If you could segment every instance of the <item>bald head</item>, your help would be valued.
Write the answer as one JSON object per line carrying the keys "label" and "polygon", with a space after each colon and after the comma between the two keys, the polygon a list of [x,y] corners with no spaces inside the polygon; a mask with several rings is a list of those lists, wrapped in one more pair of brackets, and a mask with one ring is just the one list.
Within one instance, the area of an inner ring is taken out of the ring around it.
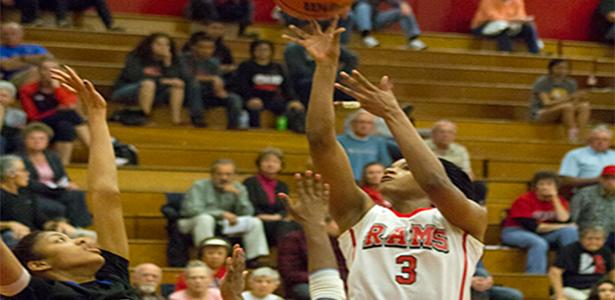
{"label": "bald head", "polygon": [[13,22],[9,22],[1,25],[1,37],[2,45],[11,47],[15,47],[23,42],[23,29],[21,25],[17,23]]}
{"label": "bald head", "polygon": [[588,139],[588,144],[594,151],[599,152],[604,152],[608,150],[612,143],[613,133],[608,126],[604,125],[599,125],[592,130]]}
{"label": "bald head", "polygon": [[432,141],[440,148],[446,149],[449,145],[455,141],[456,137],[457,129],[456,124],[448,120],[440,120],[433,125],[432,130]]}
{"label": "bald head", "polygon": [[145,291],[156,290],[162,279],[162,269],[156,265],[151,263],[144,263],[135,267],[134,276],[134,283],[136,287]]}

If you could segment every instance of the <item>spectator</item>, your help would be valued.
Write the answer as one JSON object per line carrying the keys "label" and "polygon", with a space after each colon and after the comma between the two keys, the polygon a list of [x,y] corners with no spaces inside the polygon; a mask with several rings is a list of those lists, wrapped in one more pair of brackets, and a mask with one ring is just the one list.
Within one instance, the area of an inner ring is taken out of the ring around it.
{"label": "spectator", "polygon": [[239,120],[243,105],[243,101],[237,94],[227,91],[224,80],[220,71],[220,63],[218,59],[214,57],[216,45],[214,39],[207,36],[199,35],[193,35],[188,43],[191,45],[188,53],[182,54],[182,60],[184,67],[196,80],[191,82],[195,82],[198,92],[194,92],[195,99],[191,100],[192,119],[192,123],[199,127],[205,126],[203,119],[203,105],[207,108],[211,107],[222,106],[226,107],[228,124],[226,128],[233,129],[237,129]]}
{"label": "spectator", "polygon": [[252,22],[254,8],[251,0],[220,0],[216,1],[212,0],[190,0],[185,10],[187,18],[192,21],[204,23],[209,21],[222,22],[239,22],[239,28],[238,35],[241,37],[255,38],[257,36],[253,33],[247,33],[246,29]]}
{"label": "spectator", "polygon": [[213,55],[218,58],[220,62],[220,68],[226,80],[229,81],[233,72],[237,69],[237,65],[234,63],[234,59],[230,48],[224,43],[224,39],[225,29],[223,23],[215,20],[211,20],[207,22],[205,30],[206,35],[216,40],[216,49]]}
{"label": "spectator", "polygon": [[559,59],[554,59],[549,62],[548,68],[549,74],[540,77],[536,80],[533,87],[530,108],[531,118],[536,121],[545,122],[552,122],[560,120],[567,127],[569,141],[573,142],[577,142],[588,122],[590,117],[591,109],[585,93],[578,92],[576,80],[568,76],[569,72],[569,65],[565,60]]}
{"label": "spectator", "polygon": [[183,290],[174,292],[169,296],[169,300],[190,300],[194,299],[215,300],[223,300],[219,289],[210,287],[213,276],[211,271],[202,261],[191,261],[185,269],[184,271],[184,275],[186,279],[187,288]]}
{"label": "spectator", "polygon": [[267,267],[262,267],[250,272],[248,282],[249,289],[241,294],[244,300],[282,300],[284,299],[272,293],[278,288],[280,281],[280,275],[277,271]]}
{"label": "spectator", "polygon": [[0,133],[1,131],[0,140],[0,153],[15,153],[21,146],[21,134],[20,136],[21,129],[26,125],[26,115],[22,110],[12,107],[11,107],[15,101],[16,89],[14,85],[8,81],[0,80]]}
{"label": "spectator", "polygon": [[280,149],[274,148],[265,148],[259,154],[256,160],[256,165],[258,170],[256,175],[245,179],[243,183],[248,192],[249,198],[255,210],[255,216],[263,222],[269,246],[270,245],[277,245],[278,239],[296,227],[292,222],[288,220],[284,206],[277,196],[280,193],[288,193],[288,187],[286,183],[277,179],[284,166],[284,158],[283,153]]}
{"label": "spectator", "polygon": [[576,224],[566,223],[570,218],[567,200],[558,195],[559,179],[556,174],[549,172],[537,172],[531,182],[531,190],[517,198],[510,209],[507,217],[503,223],[503,228],[501,237],[504,244],[527,249],[526,273],[543,274],[547,271],[547,256],[550,244],[558,243],[561,248],[577,241],[578,237]]}
{"label": "spectator", "polygon": [[610,272],[610,278],[615,279],[615,271],[613,263],[612,253],[604,246],[606,233],[602,227],[596,226],[584,228],[581,232],[580,240],[561,249],[554,264],[549,270],[549,278],[555,294],[554,300],[586,300],[590,292],[590,288],[604,276],[609,276]]}
{"label": "spectator", "polygon": [[336,138],[345,150],[349,158],[355,180],[359,181],[361,178],[361,174],[364,166],[371,162],[378,162],[386,166],[391,163],[391,159],[387,149],[386,141],[383,137],[374,135],[374,115],[362,109],[347,117],[350,122],[350,130]]}
{"label": "spectator", "polygon": [[511,38],[521,38],[525,39],[530,53],[536,54],[540,52],[542,42],[539,40],[533,16],[528,16],[525,10],[524,0],[481,0],[478,8],[472,20],[471,25],[472,32],[476,35],[484,37],[496,38],[499,51],[512,52],[513,46]]}
{"label": "spectator", "polygon": [[[199,259],[206,264],[209,269],[213,271],[213,279],[211,283],[211,287],[220,288],[220,284],[226,273],[226,267],[225,262],[230,253],[231,248],[229,243],[225,239],[215,237],[204,239],[199,246],[197,254]],[[186,289],[186,283],[184,275],[180,274],[175,285],[175,291]]]}
{"label": "spectator", "polygon": [[30,123],[24,130],[24,140],[25,150],[21,155],[25,165],[30,175],[30,180],[27,188],[40,198],[40,205],[42,210],[51,217],[67,217],[70,223],[79,227],[86,227],[92,225],[92,220],[87,208],[85,194],[79,190],[75,183],[70,181],[62,164],[57,154],[47,149],[49,137],[53,135],[53,131],[48,127],[41,123]]}
{"label": "spectator", "polygon": [[603,279],[596,284],[591,290],[588,300],[615,300],[615,280]]}
{"label": "spectator", "polygon": [[599,184],[586,187],[579,190],[572,199],[571,204],[571,213],[572,219],[581,229],[593,226],[600,226],[604,228],[608,236],[607,245],[612,251],[615,251],[615,165],[605,166],[602,172],[599,180]]}
{"label": "spectator", "polygon": [[83,12],[91,7],[95,8],[106,29],[112,31],[123,31],[123,28],[114,26],[114,25],[111,13],[105,0],[57,0],[53,1],[27,0],[19,0],[17,6],[21,12],[21,20],[23,24],[42,25],[42,21],[38,15],[39,8],[44,9],[53,10],[55,13],[57,27],[68,27],[70,24],[67,18],[67,11],[74,11],[78,18],[82,18]]}
{"label": "spectator", "polygon": [[374,202],[375,204],[380,205],[386,207],[392,207],[388,201],[384,199],[379,190],[379,186],[383,176],[385,172],[385,166],[378,162],[373,162],[367,164],[363,167],[361,179],[359,183],[363,191],[367,193]]}
{"label": "spectator", "polygon": [[258,257],[268,255],[269,251],[262,221],[258,218],[253,217],[254,209],[248,198],[247,189],[239,182],[235,181],[235,164],[230,160],[222,159],[214,162],[211,168],[212,179],[197,180],[187,193],[182,205],[180,214],[183,218],[178,221],[178,229],[185,234],[191,233],[194,243],[198,245],[205,239],[214,236],[217,222],[222,222],[222,235],[240,235],[243,239],[249,264],[257,264]]}
{"label": "spectator", "polygon": [[606,32],[605,39],[612,42],[615,38],[615,2],[611,0],[601,0],[600,2],[599,11],[605,18],[608,22],[608,28]]}
{"label": "spectator", "polygon": [[571,150],[565,155],[560,166],[559,174],[563,179],[564,185],[579,187],[595,184],[599,182],[599,176],[604,167],[615,164],[615,151],[610,148],[612,142],[613,132],[605,125],[597,125],[590,133],[587,146]]}
{"label": "spectator", "polygon": [[475,272],[472,278],[471,291],[471,300],[520,300],[524,299],[523,294],[517,289],[507,287],[494,285],[493,278],[485,267],[481,259],[478,264]]}
{"label": "spectator", "polygon": [[245,101],[245,105],[249,114],[249,123],[250,127],[260,127],[260,112],[264,109],[269,110],[279,117],[284,113],[288,119],[288,128],[294,131],[303,132],[305,125],[305,109],[302,103],[297,100],[288,77],[282,65],[273,62],[274,50],[274,46],[272,42],[263,40],[256,40],[250,44],[250,59],[240,64],[237,71],[236,84],[238,90]]}
{"label": "spectator", "polygon": [[[278,251],[278,267],[281,274],[287,298],[302,300],[310,300],[308,279],[310,274],[308,270],[308,246],[306,238],[306,233],[302,230],[298,230],[289,233],[280,240]],[[330,217],[326,217],[323,230],[327,233],[331,246],[334,250],[336,260],[339,271],[345,281],[348,272],[344,258],[339,248],[337,238],[340,234],[338,225]]]}
{"label": "spectator", "polygon": [[144,115],[150,116],[154,103],[168,98],[170,103],[172,122],[178,126],[181,122],[181,114],[186,85],[191,79],[181,64],[177,55],[174,41],[165,33],[153,33],[145,38],[127,55],[124,67],[115,84],[111,98],[115,100],[129,102],[136,100]]}
{"label": "spectator", "polygon": [[365,46],[371,48],[379,46],[379,41],[371,35],[373,27],[377,29],[390,25],[395,22],[399,23],[408,41],[407,48],[415,50],[423,50],[427,46],[418,38],[421,33],[417,22],[411,7],[405,0],[390,0],[386,1],[393,6],[393,8],[386,11],[379,11],[378,6],[385,1],[379,0],[360,0],[355,4],[353,15],[358,29],[361,33],[362,37],[362,41]]}
{"label": "spectator", "polygon": [[35,121],[44,123],[53,129],[53,141],[56,150],[60,156],[61,162],[65,165],[70,164],[75,139],[79,138],[84,145],[89,146],[90,140],[90,136],[86,123],[79,112],[77,95],[66,88],[61,86],[59,82],[51,77],[51,69],[59,69],[59,65],[56,61],[50,60],[45,60],[39,67],[40,81],[27,84],[21,87],[20,92],[20,99],[29,121]]}
{"label": "spectator", "polygon": [[10,81],[18,88],[23,84],[32,80],[35,80],[37,75],[34,66],[44,60],[53,57],[43,46],[34,44],[27,44],[23,43],[24,31],[20,24],[12,22],[2,24],[1,29],[1,40],[2,44],[0,48],[0,71],[2,79]]}
{"label": "spectator", "polygon": [[162,269],[156,265],[151,263],[143,263],[136,266],[134,270],[133,279],[133,284],[135,288],[138,292],[140,299],[145,300],[166,300],[158,291],[162,278]]}

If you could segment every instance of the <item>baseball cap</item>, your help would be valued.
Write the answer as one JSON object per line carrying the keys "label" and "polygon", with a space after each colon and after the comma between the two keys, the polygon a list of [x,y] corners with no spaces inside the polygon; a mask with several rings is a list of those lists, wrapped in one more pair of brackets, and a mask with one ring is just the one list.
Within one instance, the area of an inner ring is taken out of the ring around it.
{"label": "baseball cap", "polygon": [[615,176],[615,165],[608,165],[602,170],[601,177],[608,176]]}

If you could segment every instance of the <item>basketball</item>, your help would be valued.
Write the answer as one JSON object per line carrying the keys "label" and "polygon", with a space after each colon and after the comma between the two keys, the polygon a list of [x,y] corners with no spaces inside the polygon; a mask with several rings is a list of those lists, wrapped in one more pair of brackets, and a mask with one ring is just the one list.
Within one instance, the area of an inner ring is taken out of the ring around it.
{"label": "basketball", "polygon": [[293,17],[301,19],[316,19],[320,20],[333,18],[337,15],[342,15],[349,11],[352,1],[353,0],[274,0],[276,4],[280,7],[282,11]]}

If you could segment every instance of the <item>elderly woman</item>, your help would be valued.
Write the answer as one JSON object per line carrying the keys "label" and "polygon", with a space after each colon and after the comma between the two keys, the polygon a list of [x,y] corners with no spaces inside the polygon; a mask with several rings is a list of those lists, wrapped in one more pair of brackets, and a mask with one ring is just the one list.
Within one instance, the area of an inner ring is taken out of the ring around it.
{"label": "elderly woman", "polygon": [[262,220],[264,224],[267,238],[269,245],[276,245],[278,237],[282,236],[287,232],[292,231],[296,226],[291,222],[287,220],[285,208],[282,202],[276,197],[280,193],[288,193],[288,185],[278,179],[279,175],[283,168],[284,164],[284,158],[283,153],[280,149],[274,148],[266,148],[261,151],[256,160],[256,165],[258,170],[256,175],[245,179],[243,183],[248,191],[249,197],[254,207],[256,217]]}
{"label": "elderly woman", "polygon": [[21,155],[25,165],[30,174],[30,181],[27,187],[34,193],[41,198],[40,205],[42,210],[51,217],[59,217],[66,216],[71,224],[81,227],[86,227],[92,224],[91,217],[86,206],[84,192],[77,190],[77,185],[69,181],[62,163],[58,155],[54,152],[48,149],[50,139],[53,135],[53,130],[45,124],[35,122],[29,124],[23,131],[25,150]]}
{"label": "elderly woman", "polygon": [[213,277],[212,271],[208,268],[206,264],[200,261],[191,261],[185,269],[184,274],[186,280],[187,288],[183,290],[175,292],[169,296],[169,300],[223,300],[219,289],[210,287]]}

